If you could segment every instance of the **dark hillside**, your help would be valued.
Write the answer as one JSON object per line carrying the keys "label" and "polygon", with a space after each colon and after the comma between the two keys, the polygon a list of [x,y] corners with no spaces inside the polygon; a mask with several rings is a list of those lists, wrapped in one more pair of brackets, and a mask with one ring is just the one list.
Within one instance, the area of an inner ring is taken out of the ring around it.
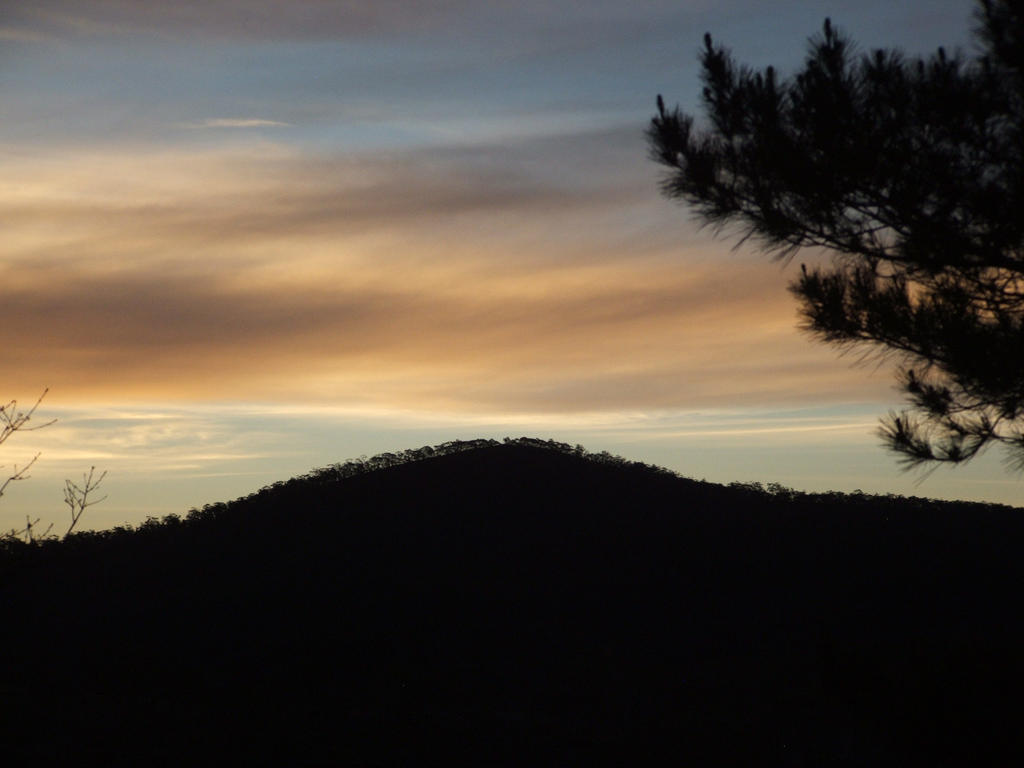
{"label": "dark hillside", "polygon": [[225,763],[376,765],[651,764],[667,748],[679,765],[1005,765],[1017,763],[1024,677],[1024,624],[1019,593],[1024,580],[1024,509],[861,495],[810,495],[752,486],[719,486],[564,446],[525,440],[455,444],[320,470],[241,499],[128,530],[85,534],[34,549],[10,544],[0,558],[5,752],[23,764],[101,762],[158,765]]}

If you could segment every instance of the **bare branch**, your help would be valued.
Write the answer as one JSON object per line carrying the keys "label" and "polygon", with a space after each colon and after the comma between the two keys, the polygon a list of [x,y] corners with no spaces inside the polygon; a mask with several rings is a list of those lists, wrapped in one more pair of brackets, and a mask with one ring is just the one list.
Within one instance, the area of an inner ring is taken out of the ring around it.
{"label": "bare branch", "polygon": [[17,400],[12,400],[5,404],[0,406],[0,443],[4,442],[12,434],[17,431],[32,431],[40,429],[55,423],[57,419],[52,419],[45,423],[30,427],[25,426],[30,420],[41,402],[48,392],[48,388],[45,388],[40,396],[27,412],[17,412]]}
{"label": "bare branch", "polygon": [[103,471],[98,478],[94,478],[95,467],[93,465],[87,475],[83,473],[83,479],[81,487],[69,479],[65,480],[65,504],[70,508],[71,522],[64,536],[69,535],[78,522],[85,509],[103,501],[108,497],[106,496],[90,501],[88,499],[89,495],[96,491],[106,476],[107,472]]}
{"label": "bare branch", "polygon": [[[91,467],[88,474],[84,474],[81,487],[70,480],[65,481],[65,502],[71,511],[71,522],[63,536],[70,534],[87,508],[105,500],[107,496],[97,499],[89,500],[89,496],[96,491],[106,475],[106,471],[102,472],[99,477],[95,477],[95,467]],[[26,426],[48,392],[47,387],[27,411],[18,411],[16,399],[0,405],[0,445],[16,431],[32,431],[52,425],[56,419],[32,426]],[[19,530],[13,529],[6,535],[31,544],[48,538],[53,526],[52,522],[41,534],[37,530],[39,519],[33,520],[26,515],[25,527]],[[41,454],[37,453],[28,463],[19,468],[16,464],[11,474],[0,483],[0,498],[11,483],[28,478],[28,471],[38,459]]]}
{"label": "bare branch", "polygon": [[2,497],[7,487],[13,482],[29,478],[27,472],[41,455],[37,453],[29,462],[19,469],[16,464],[13,468],[13,473],[0,484],[0,497]]}

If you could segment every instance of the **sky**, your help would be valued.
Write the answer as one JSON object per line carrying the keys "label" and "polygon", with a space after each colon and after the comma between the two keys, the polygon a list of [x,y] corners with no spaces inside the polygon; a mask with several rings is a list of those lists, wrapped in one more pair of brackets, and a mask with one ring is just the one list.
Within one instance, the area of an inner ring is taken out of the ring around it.
{"label": "sky", "polygon": [[89,510],[81,525],[99,529],[235,498],[277,481],[346,459],[459,439],[529,435],[663,465],[698,480],[778,482],[802,490],[841,490],[1024,504],[1024,487],[994,452],[965,467],[923,475],[903,472],[875,436],[879,417],[901,406],[889,363],[839,353],[799,332],[796,301],[785,291],[795,269],[700,227],[683,206],[662,197],[644,136],[658,92],[690,112],[699,110],[698,53],[706,31],[750,65],[793,71],[827,15],[865,49],[897,46],[914,55],[970,45],[971,4],[965,0],[796,0],[410,1],[218,0],[142,3],[131,0],[37,0],[0,3],[0,305],[2,397],[27,408],[48,387],[32,424],[56,423],[12,436],[0,449],[5,472],[40,453],[29,479],[9,486],[0,504],[0,531],[16,527],[29,514],[63,525],[62,485],[96,465],[109,498]]}

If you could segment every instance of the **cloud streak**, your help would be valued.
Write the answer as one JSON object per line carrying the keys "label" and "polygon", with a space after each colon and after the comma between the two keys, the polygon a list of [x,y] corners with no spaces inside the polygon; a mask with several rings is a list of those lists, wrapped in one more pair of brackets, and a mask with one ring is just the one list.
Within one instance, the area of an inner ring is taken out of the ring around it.
{"label": "cloud streak", "polygon": [[198,127],[209,128],[246,128],[269,127],[287,127],[291,125],[290,123],[266,119],[256,118],[209,118],[198,124]]}
{"label": "cloud streak", "polygon": [[754,271],[742,280],[704,273],[685,276],[649,266],[630,274],[611,269],[539,270],[491,277],[468,261],[455,287],[439,285],[429,266],[404,265],[405,282],[390,288],[377,271],[324,272],[290,284],[238,286],[231,276],[133,274],[110,276],[65,273],[59,286],[44,272],[6,295],[8,346],[5,363],[8,380],[25,388],[42,379],[69,395],[91,398],[256,399],[337,402],[378,407],[503,413],[686,407],[735,402],[804,402],[865,395],[863,385],[853,389],[846,366],[830,364],[776,319],[790,314],[783,303],[759,299],[766,271]]}
{"label": "cloud streak", "polygon": [[437,33],[470,16],[493,25],[495,18],[507,22],[518,17],[552,25],[566,19],[597,17],[601,21],[616,20],[624,22],[651,14],[663,14],[679,4],[660,0],[642,0],[634,3],[626,14],[619,3],[595,1],[584,15],[577,4],[566,2],[494,2],[484,5],[466,0],[377,0],[371,4],[357,0],[291,0],[284,5],[276,0],[207,0],[203,2],[141,3],[129,0],[39,0],[5,9],[11,23],[38,26],[62,34],[99,37],[143,34],[170,38],[186,33],[233,39],[263,40],[274,39],[320,40],[400,33],[416,35]]}
{"label": "cloud streak", "polygon": [[[85,398],[266,399],[480,413],[567,412],[688,407],[718,403],[850,400],[878,394],[879,379],[851,383],[847,364],[798,336],[783,273],[761,260],[722,265],[728,247],[697,236],[688,225],[645,224],[662,203],[644,179],[621,174],[640,139],[633,131],[611,131],[495,145],[350,155],[312,154],[261,142],[225,150],[130,153],[56,153],[46,162],[12,160],[0,186],[0,254],[7,337],[4,369],[10,383],[30,390],[43,385]],[[616,184],[593,176],[591,157],[602,157]]]}

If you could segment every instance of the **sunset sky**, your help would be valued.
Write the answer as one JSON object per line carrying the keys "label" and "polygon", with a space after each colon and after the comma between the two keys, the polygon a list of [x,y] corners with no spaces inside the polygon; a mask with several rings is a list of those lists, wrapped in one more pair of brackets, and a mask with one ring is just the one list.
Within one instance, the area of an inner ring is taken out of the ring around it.
{"label": "sunset sky", "polygon": [[2,397],[27,406],[49,386],[34,423],[57,417],[47,429],[15,435],[0,448],[5,471],[42,452],[29,480],[9,487],[0,504],[0,529],[10,530],[29,514],[62,523],[62,481],[94,466],[108,470],[107,500],[89,511],[87,527],[101,528],[237,497],[271,482],[350,458],[463,438],[532,435],[661,464],[698,479],[778,482],[804,490],[852,490],[1024,504],[1024,487],[994,452],[968,467],[921,476],[903,473],[874,436],[878,417],[902,404],[888,366],[838,353],[798,332],[795,300],[785,291],[794,270],[699,228],[684,208],[661,197],[643,135],[658,93],[690,110],[698,109],[698,50],[706,30],[747,63],[793,71],[826,15],[866,48],[898,46],[913,54],[971,45],[969,0],[717,0],[423,2],[284,0],[36,0],[0,4],[0,263]]}

